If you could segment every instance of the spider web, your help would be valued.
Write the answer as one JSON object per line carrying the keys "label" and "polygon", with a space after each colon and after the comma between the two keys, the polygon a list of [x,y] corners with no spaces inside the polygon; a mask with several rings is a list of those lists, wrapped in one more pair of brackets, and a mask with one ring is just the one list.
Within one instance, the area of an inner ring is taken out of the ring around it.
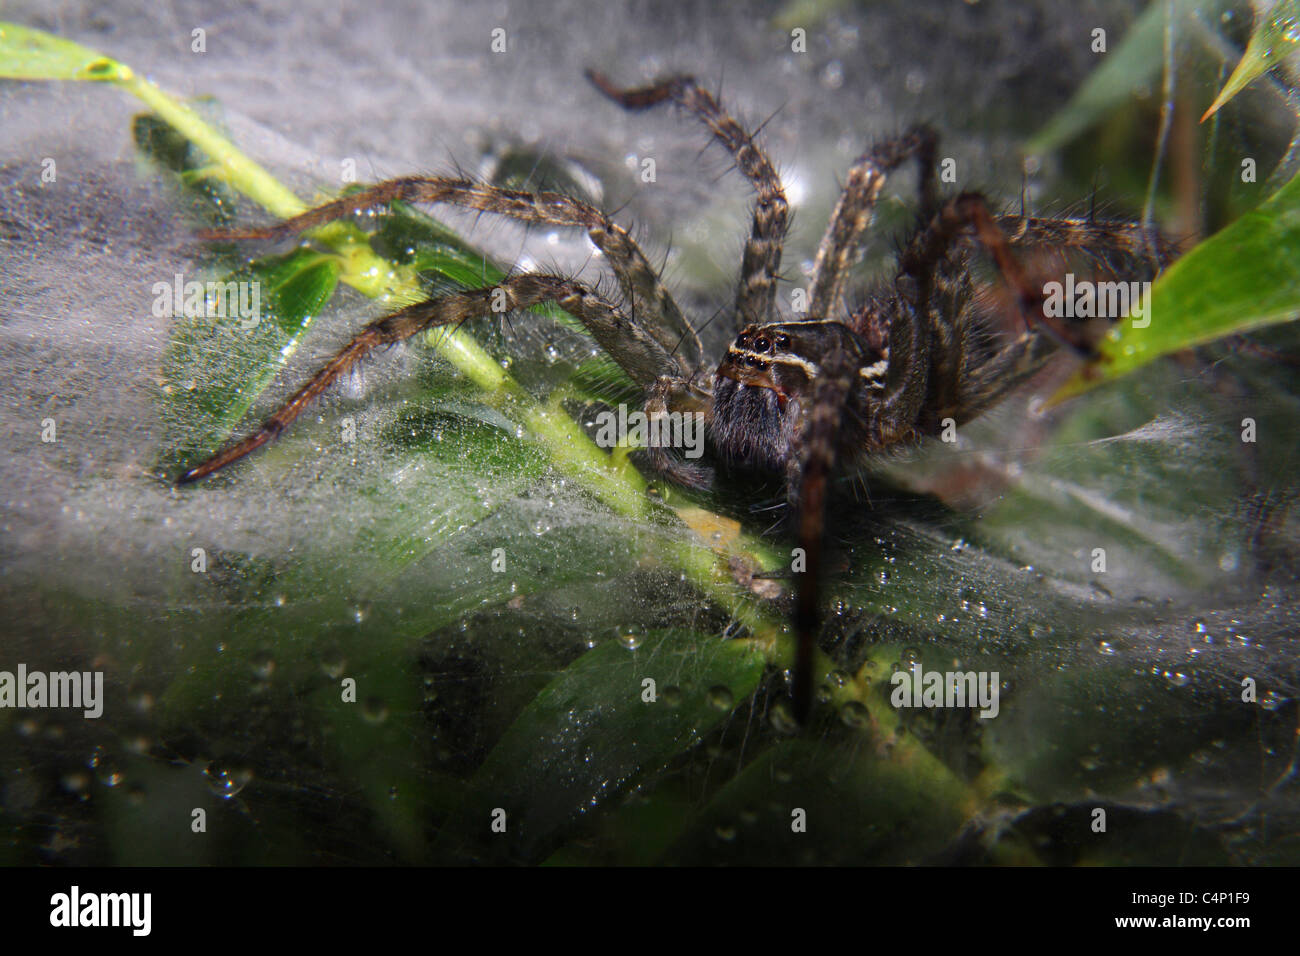
{"label": "spider web", "polygon": [[[510,859],[533,863],[591,836],[604,860],[771,861],[762,818],[740,840],[726,836],[790,787],[833,821],[805,860],[847,862],[929,859],[950,848],[956,830],[935,816],[900,845],[862,831],[862,817],[900,812],[879,790],[880,767],[857,731],[834,722],[799,740],[779,721],[780,676],[756,678],[711,657],[736,628],[662,556],[688,538],[681,529],[620,517],[598,503],[428,349],[413,344],[381,355],[238,473],[180,495],[155,473],[168,444],[157,397],[170,320],[151,315],[152,285],[202,268],[174,183],[135,156],[129,129],[138,105],[107,86],[6,84],[1,90],[0,195],[4,441],[1,458],[4,668],[105,668],[107,715],[96,723],[49,712],[0,711],[1,822],[20,836],[0,850],[12,862],[413,862],[477,857],[483,848],[447,837],[475,800],[522,788],[539,840],[511,845]],[[1211,823],[1248,815],[1223,844],[1236,860],[1294,862],[1295,782],[1286,776],[1296,720],[1294,450],[1272,436],[1248,450],[1236,439],[1244,402],[1265,436],[1294,434],[1295,388],[1282,368],[1221,351],[1204,360],[1169,363],[1047,420],[1014,401],[946,445],[882,464],[838,510],[834,546],[843,559],[826,647],[846,670],[880,654],[878,682],[896,661],[998,670],[1006,682],[1002,717],[989,729],[923,713],[907,719],[912,733],[959,774],[996,766],[1025,809],[1091,795],[1162,818]],[[666,71],[701,71],[752,126],[757,124],[798,201],[786,272],[798,281],[836,197],[835,178],[869,142],[919,119],[934,121],[973,185],[1015,202],[1022,180],[1014,148],[1029,131],[1008,114],[1045,117],[1064,102],[1092,60],[1080,38],[1099,20],[1119,33],[1137,9],[1128,3],[989,5],[909,2],[840,7],[809,28],[809,54],[791,54],[784,6],[687,4],[665,19],[640,4],[545,3],[482,12],[454,3],[390,5],[354,25],[285,10],[266,22],[196,4],[9,8],[7,16],[103,49],[181,95],[209,95],[231,138],[305,198],[353,159],[363,180],[459,167],[480,175],[510,149],[576,163],[603,188],[603,205],[642,230],[687,314],[705,319],[730,303],[751,197],[698,128],[669,114],[630,117],[598,107],[578,75],[590,63],[637,81]],[[611,711],[609,724],[552,722],[527,710],[542,689],[585,661],[593,700],[641,674],[711,716],[677,737]],[[472,331],[540,399],[592,356],[589,339],[524,315]],[[594,279],[601,271],[584,239],[449,215],[447,222],[502,263],[538,262]],[[255,411],[269,411],[380,307],[346,290],[336,295]],[[151,822],[199,805],[223,816],[225,843],[166,842]],[[777,486],[706,501],[760,533],[779,518]],[[873,248],[876,263],[911,224],[911,182],[891,183]],[[652,841],[633,840],[646,806],[669,821]],[[491,28],[504,22],[514,45],[499,61],[486,51]],[[357,707],[337,707],[341,678],[359,678]],[[1242,677],[1253,677],[1266,708],[1240,704]],[[207,29],[207,53],[189,53],[193,28]],[[713,348],[727,333],[725,313],[704,335]],[[720,673],[752,692],[728,701]],[[339,422],[350,416],[360,438],[342,445]],[[1093,548],[1106,549],[1106,573],[1089,570]],[[44,157],[56,160],[57,181],[40,183]],[[540,734],[515,751],[511,728]],[[499,768],[519,753],[523,782]],[[57,442],[40,441],[45,419],[55,420]],[[632,173],[655,158],[655,183]]]}

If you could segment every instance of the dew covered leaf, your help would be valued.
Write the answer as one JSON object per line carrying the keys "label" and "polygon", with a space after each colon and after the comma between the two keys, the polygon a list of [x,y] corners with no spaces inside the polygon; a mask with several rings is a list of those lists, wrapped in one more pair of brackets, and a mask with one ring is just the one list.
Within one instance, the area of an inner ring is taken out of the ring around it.
{"label": "dew covered leaf", "polygon": [[[284,255],[261,260],[207,283],[179,276],[172,284],[159,283],[154,290],[174,313],[177,297],[182,307],[173,324],[170,342],[162,364],[163,418],[178,441],[170,451],[168,465],[192,461],[215,450],[241,420],[295,352],[314,319],[333,295],[341,269],[336,259],[309,249],[300,249]],[[208,298],[209,289],[218,290]]]}
{"label": "dew covered leaf", "polygon": [[[446,827],[444,839],[450,844],[466,841],[460,852],[480,861],[506,859],[539,861],[549,855],[583,818],[623,795],[638,780],[696,742],[756,688],[765,666],[763,658],[745,643],[721,641],[711,634],[676,629],[644,633],[635,651],[612,639],[585,654],[547,685],[519,715],[476,772],[465,801]],[[510,821],[505,835],[491,833],[491,814],[500,806]],[[647,678],[656,682],[658,700],[648,703],[642,699]]]}
{"label": "dew covered leaf", "polygon": [[966,823],[974,807],[968,791],[954,777],[938,790],[932,777],[917,774],[907,762],[888,758],[884,741],[845,743],[837,746],[790,739],[767,750],[726,785],[690,821],[683,834],[656,862],[677,865],[770,865],[775,859],[827,865],[892,865],[925,863],[944,849]]}

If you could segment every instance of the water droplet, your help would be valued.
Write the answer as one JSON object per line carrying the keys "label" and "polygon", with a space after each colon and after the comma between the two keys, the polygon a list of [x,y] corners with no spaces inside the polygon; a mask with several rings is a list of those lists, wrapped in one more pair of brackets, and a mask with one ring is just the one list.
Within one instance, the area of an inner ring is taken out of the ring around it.
{"label": "water droplet", "polygon": [[731,690],[723,685],[715,685],[708,690],[706,697],[707,703],[715,709],[724,712],[728,712],[734,708],[734,696]]}
{"label": "water droplet", "polygon": [[673,686],[669,686],[663,690],[661,696],[664,703],[670,707],[679,707],[683,701],[684,696],[680,688]]}
{"label": "water droplet", "polygon": [[84,794],[89,785],[90,779],[87,774],[80,772],[71,772],[63,776],[60,782],[63,789],[71,793]]}
{"label": "water droplet", "polygon": [[250,662],[254,676],[260,680],[265,681],[270,679],[274,673],[276,665],[274,658],[268,653],[263,652],[254,655]]}
{"label": "water droplet", "polygon": [[1190,683],[1191,679],[1189,675],[1181,671],[1165,671],[1164,676],[1173,686],[1180,687],[1185,687]]}
{"label": "water droplet", "polygon": [[363,719],[372,724],[382,724],[388,716],[388,709],[385,702],[381,698],[375,697],[369,697],[364,702],[362,708]]}
{"label": "water droplet", "polygon": [[253,773],[250,769],[242,767],[225,768],[214,761],[207,766],[203,772],[213,793],[224,799],[229,799],[235,796],[246,787],[253,777]]}
{"label": "water droplet", "polygon": [[823,70],[820,77],[821,83],[825,88],[831,90],[838,89],[843,85],[844,79],[844,74],[843,67],[840,61],[834,60],[827,64]]}
{"label": "water droplet", "polygon": [[320,661],[321,670],[328,677],[334,680],[341,678],[346,668],[346,659],[338,648],[325,651]]}
{"label": "water droplet", "polygon": [[735,826],[730,825],[719,824],[715,831],[720,840],[729,842],[734,840],[737,834],[737,830]]}
{"label": "water droplet", "polygon": [[638,627],[632,626],[621,627],[615,628],[616,638],[619,643],[628,650],[637,650],[643,642],[643,635]]}
{"label": "water droplet", "polygon": [[839,714],[841,721],[850,728],[859,729],[869,726],[870,718],[867,708],[860,701],[850,701],[840,708]]}
{"label": "water droplet", "polygon": [[788,703],[783,700],[773,705],[769,711],[769,722],[775,731],[782,734],[791,735],[798,733],[799,725],[795,719]]}

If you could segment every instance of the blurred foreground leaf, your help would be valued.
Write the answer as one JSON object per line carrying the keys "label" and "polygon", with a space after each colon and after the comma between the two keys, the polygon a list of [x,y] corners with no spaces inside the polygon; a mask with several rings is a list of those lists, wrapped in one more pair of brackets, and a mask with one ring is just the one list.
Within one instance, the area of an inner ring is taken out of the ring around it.
{"label": "blurred foreground leaf", "polygon": [[[472,780],[468,797],[444,829],[446,844],[466,843],[461,851],[477,861],[539,861],[549,855],[584,817],[626,792],[629,785],[693,744],[754,692],[766,666],[763,657],[748,643],[718,640],[715,635],[679,630],[647,632],[633,651],[614,639],[583,655],[538,694],[495,746]],[[506,832],[492,832],[492,814],[498,807],[506,812]],[[657,700],[643,701],[646,680],[654,680]]]}

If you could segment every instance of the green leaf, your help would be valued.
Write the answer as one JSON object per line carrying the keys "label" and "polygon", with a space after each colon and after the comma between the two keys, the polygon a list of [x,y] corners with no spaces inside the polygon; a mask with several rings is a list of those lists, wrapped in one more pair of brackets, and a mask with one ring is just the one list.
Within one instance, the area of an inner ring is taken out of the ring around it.
{"label": "green leaf", "polygon": [[[791,739],[768,750],[725,786],[691,823],[680,840],[658,862],[679,865],[770,865],[773,861],[825,865],[891,865],[924,863],[946,847],[969,818],[973,807],[964,784],[958,778],[921,775],[908,762],[882,756],[888,749],[856,742],[838,747]],[[796,812],[802,811],[807,830],[795,831]]]}
{"label": "green leaf", "polygon": [[1189,14],[1196,13],[1204,20],[1213,20],[1228,4],[1228,0],[1174,0],[1171,20],[1165,19],[1169,9],[1165,0],[1153,0],[1114,49],[1099,56],[1100,62],[1065,106],[1024,146],[1027,155],[1036,155],[1053,150],[1074,139],[1118,108],[1131,101],[1136,91],[1158,76],[1164,61],[1163,49],[1166,29],[1177,29]]}
{"label": "green leaf", "polygon": [[1131,27],[1114,51],[1099,55],[1100,64],[1086,79],[1067,104],[1024,147],[1029,156],[1048,152],[1071,140],[1132,97],[1134,89],[1155,75],[1161,64],[1162,36],[1165,24],[1165,6],[1163,2],[1153,2]]}
{"label": "green leaf", "polygon": [[[507,275],[500,266],[432,217],[407,202],[394,202],[370,242],[377,254],[403,265],[412,265],[430,294],[445,292],[450,287],[475,288],[494,285]],[[579,321],[557,306],[546,304],[533,307],[528,311],[543,316],[585,336],[589,335]]]}
{"label": "green leaf", "polygon": [[197,216],[208,227],[224,227],[233,224],[237,210],[237,194],[219,178],[208,174],[207,158],[194,144],[171,125],[154,114],[142,113],[133,118],[132,135],[138,151],[160,167],[176,175],[185,188],[185,192],[195,200]]}
{"label": "green leaf", "polygon": [[1300,44],[1300,0],[1279,0],[1266,17],[1257,22],[1242,58],[1214,101],[1201,118],[1202,123],[1248,85],[1295,51]]}
{"label": "green leaf", "polygon": [[[212,282],[200,283],[179,273],[172,283],[159,283],[154,290],[174,310],[179,286],[182,311],[198,302],[198,314],[177,317],[162,364],[164,402],[162,415],[169,432],[178,438],[165,463],[168,467],[212,452],[229,434],[296,349],[314,317],[332,297],[341,270],[337,259],[310,249],[300,249],[286,255],[257,262]],[[256,314],[231,316],[230,303],[237,300],[243,306],[256,306]],[[225,290],[217,299],[203,297],[208,289]],[[226,317],[210,316],[218,300]]]}
{"label": "green leaf", "polygon": [[1167,269],[1152,287],[1144,317],[1130,316],[1108,334],[1099,348],[1099,357],[1074,375],[1052,398],[1053,404],[1126,374],[1162,356],[1213,341],[1218,338],[1292,320],[1300,313],[1300,284],[1296,283],[1297,264],[1300,260],[1300,177],[1295,178],[1262,204],[1186,254]]}
{"label": "green leaf", "polygon": [[494,284],[504,277],[504,271],[482,253],[432,217],[407,202],[394,202],[380,220],[379,227],[370,238],[370,244],[377,254],[394,262],[414,266],[429,289],[446,290],[448,283],[463,287],[475,287]]}
{"label": "green leaf", "polygon": [[20,80],[59,80],[120,81],[129,79],[133,74],[128,67],[90,49],[68,40],[14,23],[0,22],[0,78]]}
{"label": "green leaf", "polygon": [[[730,714],[735,702],[754,692],[766,663],[750,644],[722,641],[712,634],[673,629],[649,632],[634,651],[614,639],[583,655],[542,690],[508,729],[474,777],[468,797],[444,827],[442,841],[475,860],[539,861],[546,858],[586,817],[621,795],[646,773],[658,769]],[[505,834],[491,832],[492,812],[497,808],[505,809],[509,821]],[[647,678],[656,682],[658,699],[652,703],[641,700]]]}

